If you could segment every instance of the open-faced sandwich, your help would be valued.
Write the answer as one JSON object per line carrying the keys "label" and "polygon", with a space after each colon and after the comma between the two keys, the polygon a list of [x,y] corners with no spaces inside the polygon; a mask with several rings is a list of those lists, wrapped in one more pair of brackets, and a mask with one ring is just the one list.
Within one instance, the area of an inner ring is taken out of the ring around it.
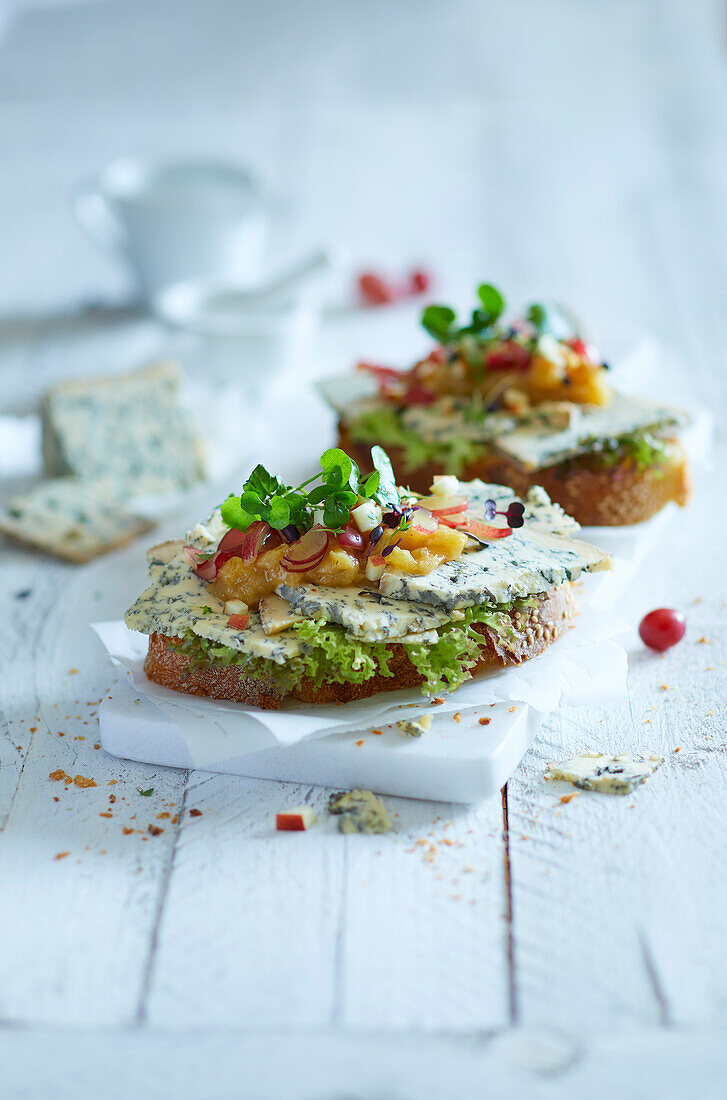
{"label": "open-faced sandwich", "polygon": [[536,304],[527,309],[525,319],[503,323],[504,300],[497,289],[487,284],[478,287],[479,304],[468,322],[460,326],[451,308],[434,305],[425,308],[421,323],[438,344],[407,372],[360,362],[357,374],[322,383],[322,391],[339,416],[339,444],[364,465],[373,444],[386,446],[398,479],[424,492],[436,474],[450,474],[508,485],[522,496],[533,485],[543,486],[551,497],[583,525],[622,525],[643,521],[672,500],[685,505],[689,491],[687,464],[677,431],[687,418],[680,411],[616,392],[609,384],[607,363],[574,331],[574,324],[559,310]]}
{"label": "open-faced sandwich", "polygon": [[398,488],[386,453],[373,447],[374,472],[362,476],[355,462],[339,448],[324,452],[319,473],[294,489],[258,465],[238,496],[230,496],[205,524],[198,525],[184,541],[165,542],[149,551],[151,583],[125,615],[129,628],[151,635],[145,669],[153,681],[179,691],[274,708],[287,696],[309,703],[342,703],[384,691],[420,685],[425,695],[456,688],[477,670],[501,667],[538,655],[570,626],[575,606],[572,582],[583,572],[610,568],[609,557],[590,544],[576,539],[578,525],[536,487],[520,501],[504,487],[441,477],[426,497]]}

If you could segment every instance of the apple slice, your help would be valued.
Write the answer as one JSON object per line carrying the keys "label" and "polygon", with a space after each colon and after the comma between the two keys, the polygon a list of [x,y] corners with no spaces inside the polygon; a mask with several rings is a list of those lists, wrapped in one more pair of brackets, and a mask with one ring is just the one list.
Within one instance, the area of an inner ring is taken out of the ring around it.
{"label": "apple slice", "polygon": [[228,619],[227,625],[233,630],[242,631],[247,628],[250,618],[250,614],[232,614]]}
{"label": "apple slice", "polygon": [[442,497],[442,496],[433,495],[422,499],[418,502],[419,506],[427,509],[432,512],[435,516],[446,516],[458,514],[467,510],[469,505],[468,499],[463,496]]}
{"label": "apple slice", "polygon": [[509,527],[500,528],[488,525],[476,520],[468,520],[457,525],[457,529],[464,531],[465,533],[470,532],[480,538],[493,540],[510,536],[513,532],[513,528]]}
{"label": "apple slice", "polygon": [[412,518],[411,525],[413,530],[420,534],[428,535],[433,533],[439,528],[439,520],[428,510],[418,505],[414,511]]}
{"label": "apple slice", "polygon": [[276,815],[276,831],[304,831],[311,827],[316,821],[316,816],[314,812],[310,807],[305,806],[278,813]]}

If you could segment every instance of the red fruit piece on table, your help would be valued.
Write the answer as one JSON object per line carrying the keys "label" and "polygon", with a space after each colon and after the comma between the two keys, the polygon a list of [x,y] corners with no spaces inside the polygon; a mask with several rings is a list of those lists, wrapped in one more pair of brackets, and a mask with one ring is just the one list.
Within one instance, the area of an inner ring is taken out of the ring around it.
{"label": "red fruit piece on table", "polygon": [[309,807],[301,807],[276,814],[276,831],[304,831],[315,823],[316,818],[313,810]]}
{"label": "red fruit piece on table", "polygon": [[395,288],[386,280],[373,272],[364,272],[358,278],[358,285],[361,296],[368,305],[380,305],[392,302],[396,296]]}
{"label": "red fruit piece on table", "polygon": [[659,608],[648,613],[641,621],[639,628],[639,634],[644,644],[655,651],[662,652],[677,644],[684,636],[686,629],[685,617],[677,610],[666,608]]}
{"label": "red fruit piece on table", "polygon": [[411,293],[416,294],[425,293],[431,288],[432,280],[428,272],[421,269],[414,269],[409,276]]}

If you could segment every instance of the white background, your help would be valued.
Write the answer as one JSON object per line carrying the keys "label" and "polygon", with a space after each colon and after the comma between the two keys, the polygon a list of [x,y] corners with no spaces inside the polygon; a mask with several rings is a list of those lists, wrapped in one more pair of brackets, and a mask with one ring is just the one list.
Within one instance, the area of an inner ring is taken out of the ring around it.
{"label": "white background", "polygon": [[[640,652],[632,662],[629,701],[608,711],[562,711],[545,729],[500,800],[469,809],[393,800],[397,831],[386,838],[343,838],[326,829],[280,838],[270,828],[276,809],[306,800],[322,806],[326,791],[121,764],[95,749],[94,706],[110,673],[73,618],[72,569],[4,546],[0,646],[3,722],[0,779],[0,1052],[3,1096],[402,1098],[493,1096],[723,1096],[727,1087],[726,863],[724,446],[720,431],[714,470],[701,475],[691,507],[677,517],[623,603],[634,623],[650,607],[676,604],[688,615],[686,641],[662,659]],[[433,268],[443,297],[464,304],[470,287],[483,278],[500,283],[515,305],[540,294],[570,302],[607,348],[648,329],[677,351],[690,389],[721,416],[725,403],[727,233],[724,11],[718,2],[541,0],[217,4],[146,1],[32,9],[6,21],[0,44],[0,367],[2,412],[29,408],[50,378],[134,363],[170,344],[158,326],[123,312],[130,290],[125,274],[81,236],[69,212],[73,183],[119,154],[217,153],[255,163],[296,214],[278,244],[279,254],[323,240],[345,245],[357,262],[395,268],[420,260]],[[367,355],[403,363],[421,349],[415,306],[331,322],[298,384]],[[661,752],[667,762],[647,785],[623,800],[581,793],[566,805],[542,778],[547,762],[583,749]],[[261,425],[265,452],[283,467],[317,455],[330,422],[309,398],[292,438],[271,413]],[[183,807],[181,823],[155,838],[121,831]],[[65,788],[47,777],[56,768],[96,778],[96,789]],[[117,615],[112,589],[98,594],[99,617]],[[79,649],[58,646],[71,624]]]}

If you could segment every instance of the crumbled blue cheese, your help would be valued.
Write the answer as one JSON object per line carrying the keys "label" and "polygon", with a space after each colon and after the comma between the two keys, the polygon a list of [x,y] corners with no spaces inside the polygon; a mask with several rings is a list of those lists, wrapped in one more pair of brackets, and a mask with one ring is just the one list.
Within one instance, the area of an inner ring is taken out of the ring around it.
{"label": "crumbled blue cheese", "polygon": [[391,830],[392,826],[391,819],[383,802],[369,790],[361,789],[354,789],[349,792],[344,792],[332,795],[329,801],[328,808],[331,814],[340,815],[339,830],[343,833],[357,833],[382,834]]}
{"label": "crumbled blue cheese", "polygon": [[637,786],[644,782],[663,762],[663,757],[659,755],[647,756],[627,753],[614,756],[610,756],[599,753],[584,753],[563,761],[550,764],[546,775],[546,779],[566,781],[579,788],[617,795],[628,794]]}
{"label": "crumbled blue cheese", "polygon": [[47,391],[42,402],[43,453],[46,470],[51,475],[69,475],[85,480],[104,481],[121,497],[164,492],[187,487],[202,479],[205,472],[201,445],[180,401],[181,371],[173,364],[159,364],[133,372],[62,383]]}
{"label": "crumbled blue cheese", "polygon": [[356,636],[369,641],[400,639],[407,635],[428,631],[445,624],[450,618],[446,613],[401,599],[391,600],[377,592],[366,588],[339,588],[315,585],[290,586],[282,583],[278,588],[278,593],[289,602],[295,611],[307,618],[339,623]]}
{"label": "crumbled blue cheese", "polygon": [[433,721],[432,715],[428,714],[423,714],[417,719],[406,719],[397,721],[396,726],[405,736],[414,737],[419,737],[430,729]]}
{"label": "crumbled blue cheese", "polygon": [[0,530],[15,539],[54,555],[76,563],[83,563],[122,545],[153,528],[152,523],[129,512],[118,501],[111,499],[101,486],[62,478],[42,482],[25,494],[12,499],[4,512],[0,514]]}

